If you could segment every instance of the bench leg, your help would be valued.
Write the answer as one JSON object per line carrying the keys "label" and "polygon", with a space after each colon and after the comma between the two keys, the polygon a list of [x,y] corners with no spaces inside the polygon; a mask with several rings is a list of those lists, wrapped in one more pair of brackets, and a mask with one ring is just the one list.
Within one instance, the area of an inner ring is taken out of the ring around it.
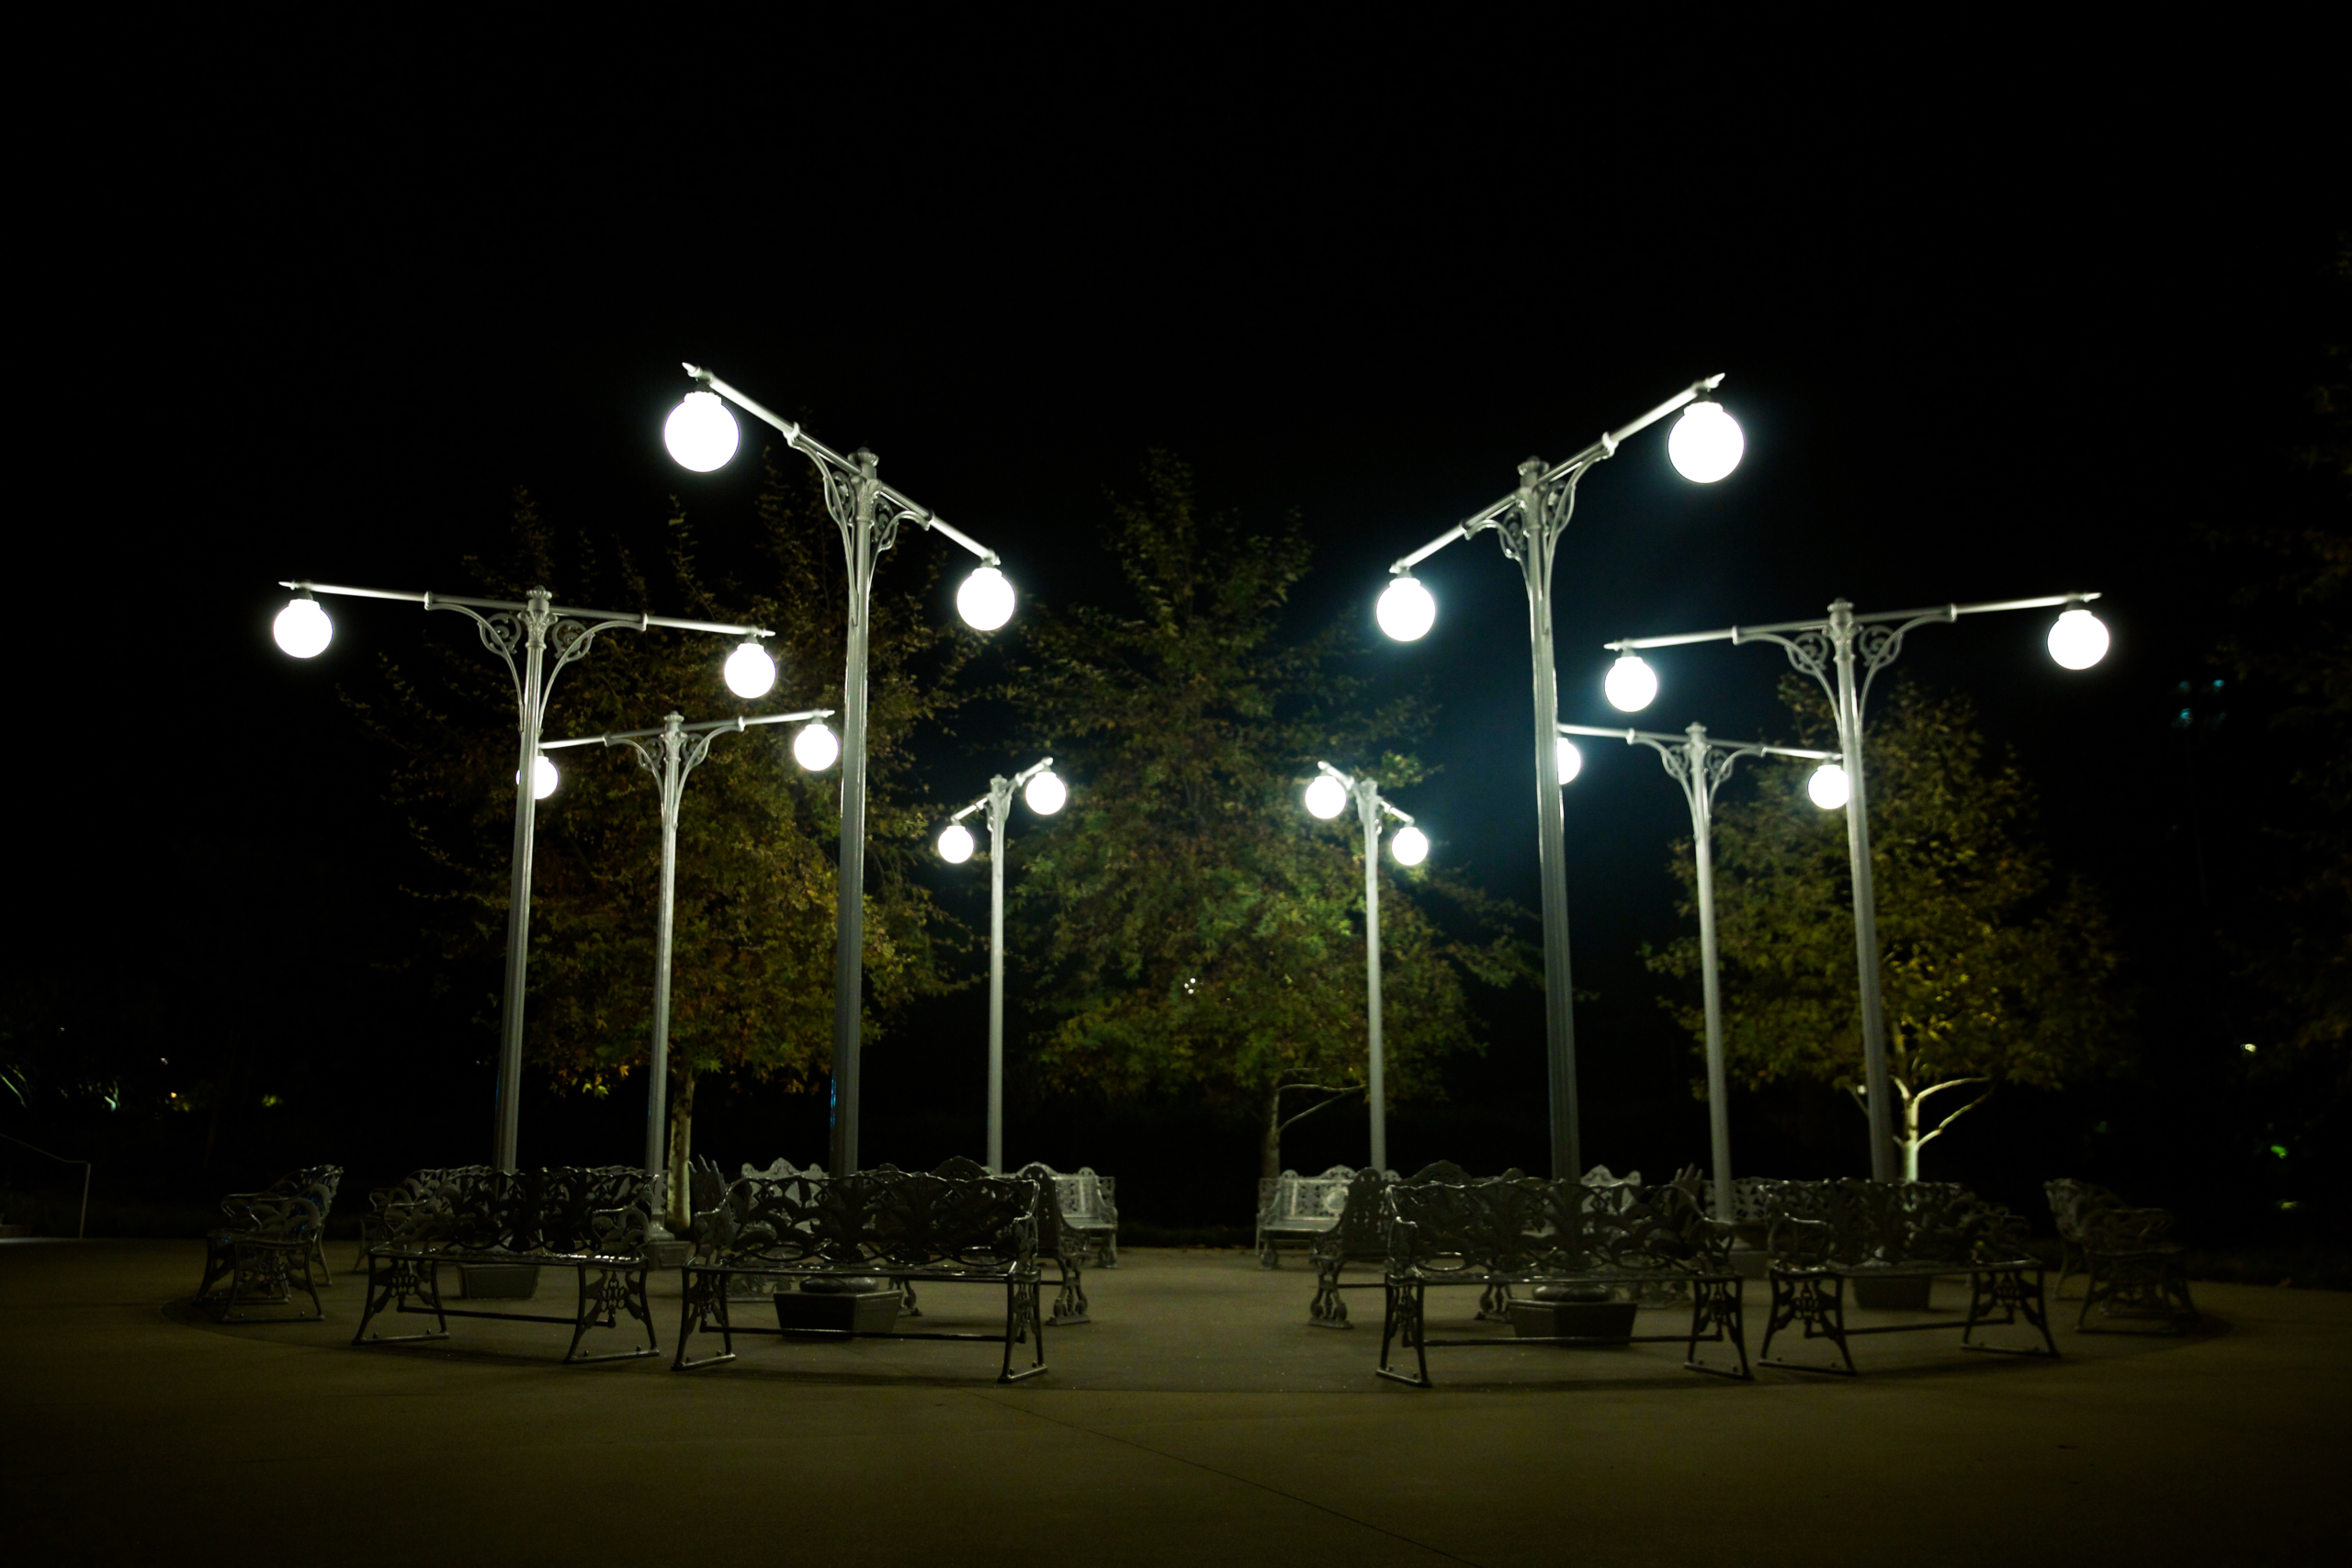
{"label": "bench leg", "polygon": [[[682,1318],[678,1344],[672,1367],[679,1371],[735,1359],[731,1338],[731,1323],[728,1315],[727,1294],[728,1275],[722,1271],[703,1271],[689,1268],[682,1269]],[[691,1337],[699,1329],[707,1331],[715,1315],[724,1348],[721,1354],[697,1359],[688,1357]]]}
{"label": "bench leg", "polygon": [[1089,1323],[1089,1300],[1082,1289],[1082,1266],[1077,1259],[1065,1256],[1056,1259],[1060,1274],[1056,1303],[1050,1321],[1057,1326]]}
{"label": "bench leg", "polygon": [[1498,1282],[1488,1285],[1482,1291],[1476,1318],[1483,1321],[1510,1323],[1509,1304],[1512,1298],[1510,1285]]}
{"label": "bench leg", "polygon": [[[1003,1383],[1017,1382],[1040,1374],[1046,1370],[1043,1330],[1046,1323],[1041,1316],[1041,1283],[1034,1278],[1026,1281],[1009,1280],[1003,1357],[998,1382]],[[1012,1369],[1012,1351],[1015,1342],[1027,1338],[1032,1328],[1035,1332],[1033,1365],[1016,1373]]]}
{"label": "bench leg", "polygon": [[[563,1364],[639,1359],[658,1354],[658,1340],[645,1299],[645,1270],[641,1264],[636,1270],[596,1269],[597,1280],[592,1288],[588,1277],[594,1264],[575,1264],[578,1290],[574,1333]],[[648,1340],[646,1348],[584,1357],[578,1355],[580,1343],[591,1327],[616,1327],[622,1311],[644,1325]]]}
{"label": "bench leg", "polygon": [[[1423,1286],[1419,1280],[1404,1284],[1387,1283],[1384,1287],[1385,1304],[1382,1345],[1376,1371],[1378,1376],[1421,1388],[1433,1387],[1427,1370],[1423,1316],[1424,1307]],[[1390,1368],[1392,1344],[1401,1344],[1413,1349],[1418,1359],[1418,1376],[1412,1376]]]}
{"label": "bench leg", "polygon": [[[437,1264],[401,1258],[382,1259],[371,1252],[368,1258],[367,1288],[362,1317],[351,1343],[355,1346],[447,1338],[447,1320],[437,1288]],[[438,1331],[402,1336],[369,1336],[368,1329],[374,1317],[383,1311],[406,1312],[408,1296],[421,1292],[428,1296]]]}
{"label": "bench leg", "polygon": [[1339,1275],[1345,1266],[1343,1260],[1336,1265],[1318,1261],[1317,1289],[1310,1302],[1309,1321],[1312,1325],[1340,1329],[1351,1328],[1346,1305],[1338,1286]]}
{"label": "bench leg", "polygon": [[[2024,1277],[2030,1270],[2016,1269],[1970,1273],[1971,1300],[1962,1337],[1962,1348],[1978,1352],[2055,1357],[2059,1355],[2050,1330],[2043,1298],[2043,1270],[2032,1269],[2030,1283]],[[1973,1342],[1976,1329],[1992,1322],[1997,1309],[2001,1325],[2014,1324],[2021,1313],[2030,1325],[2039,1331],[2044,1342],[2042,1349],[2017,1349]]]}
{"label": "bench leg", "polygon": [[[1752,1373],[1744,1342],[1742,1281],[1692,1281],[1692,1315],[1690,1335],[1686,1355],[1686,1369],[1751,1381]],[[1707,1366],[1698,1359],[1698,1346],[1702,1341],[1728,1340],[1738,1355],[1737,1371]]]}
{"label": "bench leg", "polygon": [[[1792,1274],[1771,1269],[1771,1305],[1765,1338],[1757,1359],[1763,1364],[1849,1376],[1859,1375],[1852,1361],[1843,1323],[1843,1280],[1835,1275]],[[1817,1366],[1775,1359],[1770,1354],[1774,1336],[1794,1324],[1802,1326],[1802,1338],[1827,1337],[1837,1347],[1844,1366]]]}

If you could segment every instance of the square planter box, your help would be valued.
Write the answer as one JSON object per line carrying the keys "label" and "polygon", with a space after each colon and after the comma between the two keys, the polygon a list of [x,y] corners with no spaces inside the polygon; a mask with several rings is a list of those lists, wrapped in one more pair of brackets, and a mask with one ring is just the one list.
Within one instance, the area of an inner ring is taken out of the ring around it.
{"label": "square planter box", "polygon": [[1633,1333],[1637,1307],[1633,1302],[1552,1302],[1512,1299],[1508,1304],[1510,1320],[1516,1337],[1542,1338],[1572,1337],[1623,1343]]}
{"label": "square planter box", "polygon": [[1850,1281],[1853,1304],[1859,1308],[1876,1310],[1926,1310],[1929,1307],[1933,1277],[1922,1275],[1873,1278],[1866,1276],[1853,1278]]}
{"label": "square planter box", "polygon": [[779,1327],[787,1332],[844,1332],[860,1335],[888,1334],[894,1329],[901,1298],[896,1287],[869,1292],[820,1293],[781,1290],[774,1295]]}
{"label": "square planter box", "polygon": [[529,1299],[535,1294],[538,1275],[538,1266],[527,1264],[460,1264],[458,1268],[459,1288],[457,1293],[461,1299]]}

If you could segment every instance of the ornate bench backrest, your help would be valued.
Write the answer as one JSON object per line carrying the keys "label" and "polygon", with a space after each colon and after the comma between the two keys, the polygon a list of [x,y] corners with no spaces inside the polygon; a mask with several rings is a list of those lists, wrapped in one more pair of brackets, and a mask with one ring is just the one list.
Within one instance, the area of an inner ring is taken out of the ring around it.
{"label": "ornate bench backrest", "polygon": [[1114,1179],[1099,1175],[1087,1166],[1073,1173],[1061,1173],[1038,1161],[1021,1167],[1017,1176],[1040,1178],[1050,1184],[1060,1220],[1071,1227],[1098,1228],[1117,1224]]}
{"label": "ornate bench backrest", "polygon": [[1261,1178],[1258,1223],[1261,1227],[1295,1223],[1302,1219],[1337,1219],[1344,1207],[1349,1184],[1356,1174],[1352,1168],[1334,1166],[1319,1176],[1306,1178],[1288,1169],[1276,1178]]}
{"label": "ornate bench backrest", "polygon": [[884,1167],[836,1179],[805,1172],[786,1177],[746,1176],[731,1183],[722,1205],[696,1219],[718,1263],[740,1267],[831,1268],[854,1272],[878,1269],[946,1267],[986,1269],[1033,1262],[1037,1255],[1037,1218],[1043,1190],[1034,1179],[967,1174],[908,1173]]}
{"label": "ornate bench backrest", "polygon": [[1385,1189],[1390,1269],[1433,1274],[1462,1272],[1562,1276],[1607,1271],[1717,1273],[1727,1271],[1730,1234],[1705,1216],[1695,1177],[1654,1186],[1613,1179],[1604,1184],[1511,1176],[1465,1183],[1395,1182]]}
{"label": "ornate bench backrest", "polygon": [[1889,1183],[1851,1178],[1780,1184],[1769,1243],[1776,1262],[1784,1267],[1858,1267],[1929,1263],[1966,1264],[2018,1256],[2022,1247],[2021,1223],[1959,1183]]}

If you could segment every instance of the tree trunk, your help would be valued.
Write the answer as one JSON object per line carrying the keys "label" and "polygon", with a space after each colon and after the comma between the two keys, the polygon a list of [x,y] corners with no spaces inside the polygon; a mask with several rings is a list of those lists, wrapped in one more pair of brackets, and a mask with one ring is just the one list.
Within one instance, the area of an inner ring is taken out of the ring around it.
{"label": "tree trunk", "polygon": [[692,1112],[697,1074],[692,1066],[673,1067],[668,1103],[668,1213],[665,1222],[674,1235],[684,1236],[692,1219],[690,1171]]}
{"label": "tree trunk", "polygon": [[1903,1181],[1913,1184],[1918,1180],[1919,1156],[1922,1140],[1919,1132],[1919,1097],[1907,1091],[1903,1094],[1903,1122],[1901,1142],[1903,1164]]}
{"label": "tree trunk", "polygon": [[1278,1086],[1270,1092],[1265,1123],[1261,1140],[1261,1176],[1264,1179],[1277,1178],[1282,1174],[1281,1144],[1282,1122],[1281,1111],[1282,1088]]}

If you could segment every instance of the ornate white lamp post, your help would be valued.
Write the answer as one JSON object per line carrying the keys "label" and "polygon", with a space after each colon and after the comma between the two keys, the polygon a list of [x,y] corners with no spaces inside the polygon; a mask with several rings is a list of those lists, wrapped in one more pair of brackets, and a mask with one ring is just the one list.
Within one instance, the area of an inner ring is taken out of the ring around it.
{"label": "ornate white lamp post", "polygon": [[1410,573],[1414,566],[1458,539],[1492,529],[1505,555],[1519,565],[1529,600],[1539,839],[1544,929],[1551,1151],[1555,1176],[1574,1176],[1581,1172],[1563,821],[1555,748],[1557,705],[1551,603],[1553,566],[1558,540],[1570,521],[1579,480],[1589,469],[1614,454],[1623,442],[1677,411],[1688,409],[1669,437],[1669,456],[1679,472],[1693,482],[1713,482],[1728,474],[1739,460],[1743,443],[1736,423],[1713,400],[1721,374],[1694,383],[1665,402],[1555,466],[1532,457],[1520,466],[1520,487],[1391,565],[1392,581],[1380,599],[1377,613],[1383,630],[1398,640],[1414,640],[1428,632],[1437,614],[1432,596]]}
{"label": "ornate white lamp post", "polygon": [[1818,682],[1831,701],[1840,744],[1841,778],[1825,766],[1808,784],[1816,805],[1847,809],[1872,1177],[1881,1181],[1896,1179],[1879,950],[1862,750],[1863,711],[1871,681],[1898,656],[1906,633],[1922,626],[1953,622],[1964,615],[2061,607],[2047,640],[2053,659],[2067,669],[2087,669],[2106,654],[2109,639],[2106,626],[2084,606],[2099,593],[2077,593],[1856,615],[1846,600],[1834,601],[1826,618],[1620,641],[1606,646],[1621,655],[1609,678],[1608,695],[1620,709],[1636,711],[1654,696],[1658,683],[1640,656],[1641,650],[1714,641],[1774,643],[1783,649],[1792,666]]}
{"label": "ornate white lamp post", "polygon": [[1396,818],[1403,825],[1393,840],[1392,852],[1401,865],[1419,865],[1428,858],[1429,842],[1412,817],[1386,801],[1370,777],[1353,777],[1318,760],[1318,775],[1305,791],[1305,806],[1313,816],[1329,821],[1353,803],[1363,833],[1365,882],[1368,1057],[1367,1092],[1370,1109],[1370,1163],[1373,1169],[1387,1169],[1385,1127],[1385,1057],[1379,918],[1378,849],[1385,816]]}
{"label": "ornate white lamp post", "polygon": [[[668,1167],[665,1151],[667,1046],[671,993],[677,826],[685,778],[707,757],[712,742],[721,734],[741,732],[752,727],[817,720],[831,716],[830,708],[797,713],[685,724],[680,713],[667,715],[662,728],[543,742],[542,751],[587,745],[628,745],[656,782],[660,792],[661,851],[645,1168],[659,1190]],[[803,767],[814,771],[830,766],[839,748],[822,723],[813,723],[795,739],[794,752]],[[652,1240],[670,1240],[659,1212],[653,1218]],[[760,651],[749,642],[735,657],[741,659],[744,650]],[[767,683],[773,684],[773,665],[769,666]]]}
{"label": "ornate white lamp post", "polygon": [[842,840],[837,898],[833,1117],[830,1168],[838,1176],[858,1169],[859,1088],[866,787],[867,654],[873,576],[880,556],[892,546],[902,523],[944,536],[982,560],[956,593],[959,615],[977,630],[994,630],[1010,619],[1015,599],[995,554],[877,478],[876,455],[863,450],[843,457],[702,367],[684,366],[696,385],[665,423],[664,440],[674,459],[695,471],[714,470],[733,457],[739,439],[729,401],[781,433],[787,446],[811,460],[821,480],[826,507],[841,533],[848,569],[848,628],[842,706]]}
{"label": "ornate white lamp post", "polygon": [[965,818],[985,807],[990,837],[991,904],[987,1083],[986,1168],[991,1172],[1002,1171],[1002,1106],[1003,928],[1005,829],[1014,792],[1019,790],[1031,809],[1041,817],[1057,814],[1067,801],[1067,786],[1052,770],[1053,758],[1047,757],[1009,778],[1000,774],[991,779],[989,792],[956,812],[937,840],[938,853],[952,864],[968,862],[976,847],[970,831],[961,825]]}
{"label": "ornate white lamp post", "polygon": [[[595,637],[606,629],[662,627],[750,638],[728,662],[727,677],[741,695],[758,695],[773,682],[773,664],[758,691],[745,691],[737,680],[751,681],[766,657],[756,641],[773,635],[768,629],[678,618],[553,606],[548,590],[534,588],[523,603],[287,581],[297,595],[276,617],[272,632],[284,652],[298,658],[316,657],[332,640],[332,623],[313,595],[325,594],[421,604],[425,610],[454,610],[474,620],[482,644],[504,661],[514,681],[518,704],[519,735],[509,921],[495,1111],[493,1163],[499,1170],[515,1170],[536,804],[554,790],[554,769],[539,752],[544,712],[556,678],[569,663],[587,653]],[[527,770],[534,787],[519,787]]]}
{"label": "ornate white lamp post", "polygon": [[[1633,729],[1613,729],[1563,723],[1557,727],[1560,735],[1623,739],[1626,743],[1648,745],[1658,752],[1667,773],[1680,784],[1691,815],[1701,939],[1711,1148],[1716,1217],[1728,1223],[1734,1216],[1727,1096],[1712,871],[1712,805],[1717,790],[1740,757],[1769,754],[1826,761],[1833,753],[1750,742],[1726,742],[1709,739],[1703,725],[1693,723],[1682,736]],[[1579,767],[1564,764],[1563,777],[1573,779]],[[1571,741],[1560,742],[1573,752]]]}

